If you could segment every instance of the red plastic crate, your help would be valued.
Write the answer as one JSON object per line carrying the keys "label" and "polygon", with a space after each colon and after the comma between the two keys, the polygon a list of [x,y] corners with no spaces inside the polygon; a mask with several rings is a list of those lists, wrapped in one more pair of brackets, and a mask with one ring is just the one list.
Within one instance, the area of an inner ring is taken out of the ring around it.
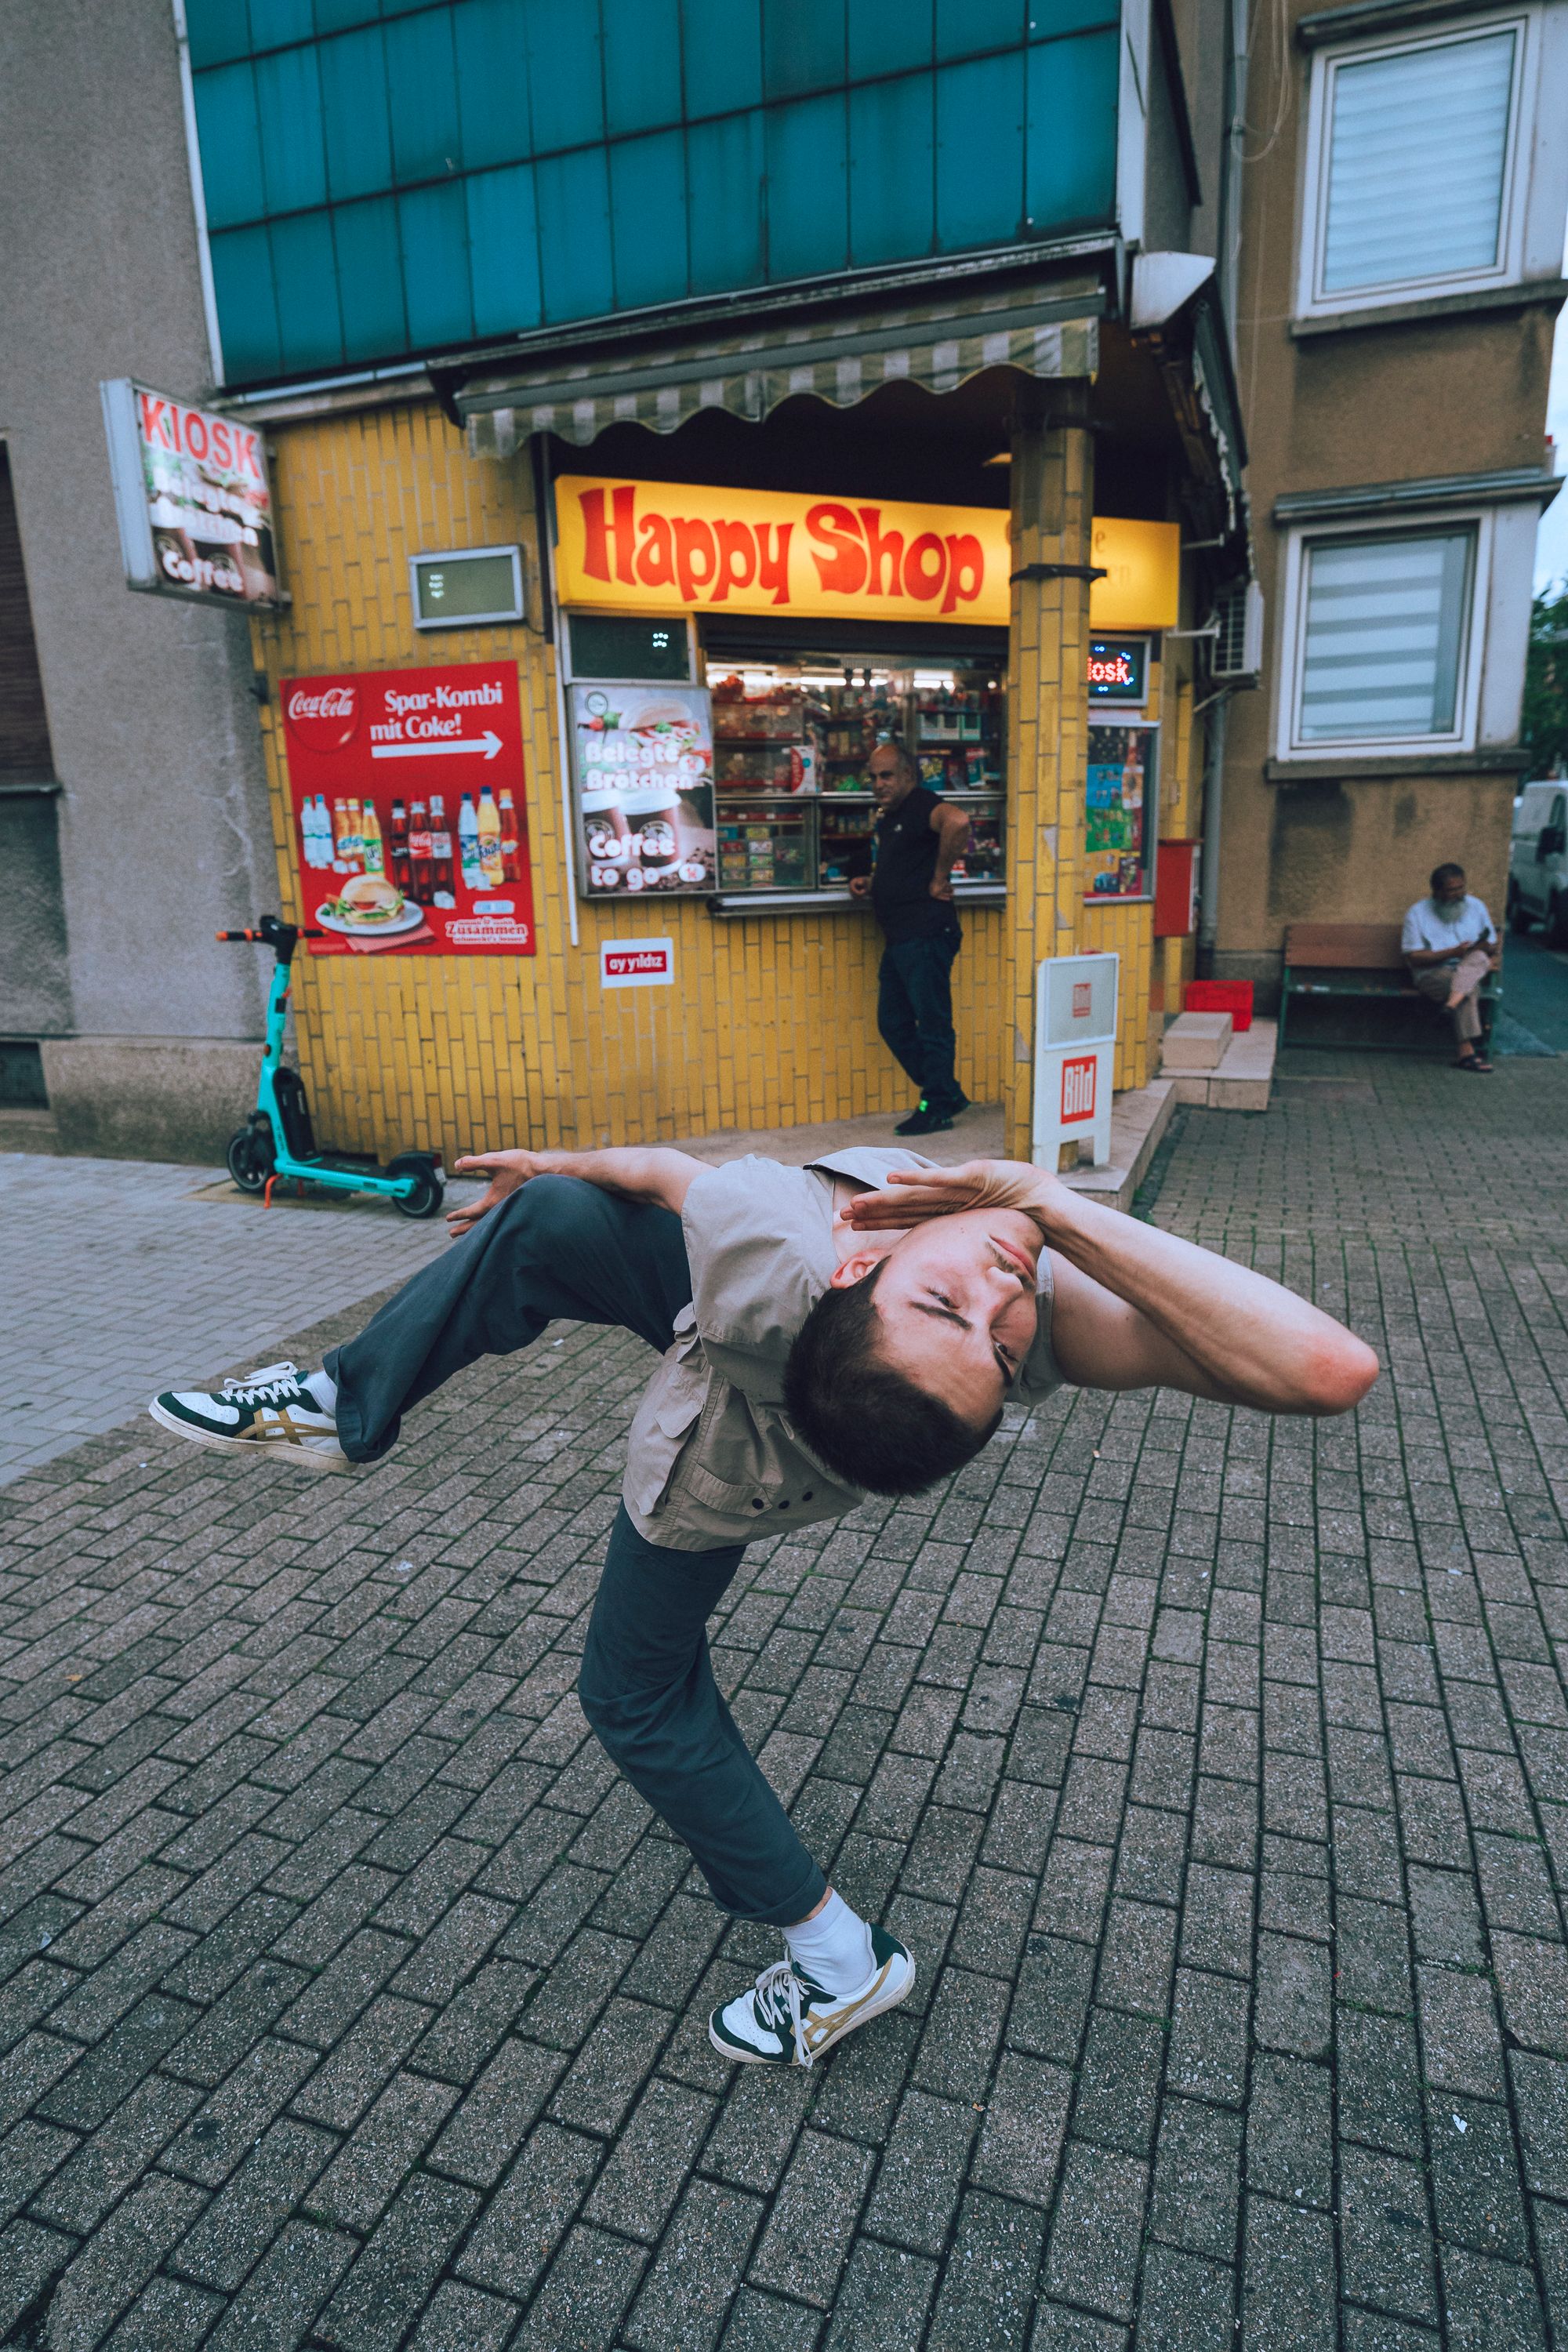
{"label": "red plastic crate", "polygon": [[1232,1016],[1234,1034],[1242,1034],[1250,1028],[1253,1015],[1254,983],[1211,980],[1194,980],[1185,985],[1183,1008],[1189,1012],[1229,1013]]}

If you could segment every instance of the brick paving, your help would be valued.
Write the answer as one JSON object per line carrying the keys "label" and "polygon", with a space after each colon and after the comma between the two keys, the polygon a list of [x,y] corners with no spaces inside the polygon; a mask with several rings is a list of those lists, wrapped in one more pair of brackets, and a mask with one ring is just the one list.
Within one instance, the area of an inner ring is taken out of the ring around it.
{"label": "brick paving", "polygon": [[1483,1089],[1426,1065],[1295,1055],[1268,1118],[1184,1113],[1152,1213],[1308,1288],[1380,1344],[1391,1370],[1354,1420],[1311,1427],[1156,1396],[1055,1398],[936,1496],[752,1551],[716,1629],[716,1660],[742,1721],[839,1886],[915,1948],[919,1997],[805,2075],[730,2072],[706,2044],[704,2013],[776,1952],[768,1933],[728,1926],[585,1734],[572,1684],[644,1353],[631,1339],[571,1329],[444,1391],[388,1465],[303,1490],[277,1467],[230,1467],[141,1427],[95,1438],[7,1488],[0,1569],[0,2337],[53,2350],[555,2352],[1185,2352],[1185,2347],[1492,2352],[1568,2344],[1568,1549],[1552,1486],[1563,1475],[1568,1062],[1512,1061]]}
{"label": "brick paving", "polygon": [[390,1205],[362,1200],[344,1205],[211,1199],[202,1193],[227,1181],[224,1170],[0,1151],[0,1486],[116,1424],[166,1381],[172,1360],[193,1380],[215,1377],[246,1355],[247,1369],[303,1323],[405,1278],[446,1243],[444,1226],[403,1219]]}

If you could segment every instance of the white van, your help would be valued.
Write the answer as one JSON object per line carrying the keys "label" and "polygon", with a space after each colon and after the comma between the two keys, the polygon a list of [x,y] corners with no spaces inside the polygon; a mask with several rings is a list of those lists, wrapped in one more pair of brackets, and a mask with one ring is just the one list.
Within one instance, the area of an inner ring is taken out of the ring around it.
{"label": "white van", "polygon": [[1568,782],[1558,780],[1526,783],[1515,802],[1507,894],[1507,915],[1512,929],[1522,932],[1537,920],[1544,924],[1552,946],[1568,948]]}

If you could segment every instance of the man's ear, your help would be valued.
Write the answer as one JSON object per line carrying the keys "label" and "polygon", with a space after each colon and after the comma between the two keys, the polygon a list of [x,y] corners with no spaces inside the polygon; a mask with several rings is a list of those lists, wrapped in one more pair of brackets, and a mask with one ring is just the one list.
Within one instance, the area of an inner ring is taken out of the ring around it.
{"label": "man's ear", "polygon": [[865,1278],[889,1254],[887,1247],[866,1246],[857,1251],[837,1267],[830,1279],[830,1287],[847,1287]]}

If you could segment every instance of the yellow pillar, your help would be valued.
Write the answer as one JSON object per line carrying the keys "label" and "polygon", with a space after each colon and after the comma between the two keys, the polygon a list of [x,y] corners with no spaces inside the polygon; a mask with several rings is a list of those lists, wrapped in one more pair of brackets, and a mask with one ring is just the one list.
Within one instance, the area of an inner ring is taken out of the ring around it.
{"label": "yellow pillar", "polygon": [[1012,577],[1008,690],[1008,770],[1011,786],[1004,1018],[1011,1030],[1011,1050],[1003,1062],[1007,1155],[1027,1160],[1030,1152],[1035,975],[1039,959],[1073,952],[1078,943],[1088,717],[1087,667],[1093,478],[1087,379],[1031,386],[1021,406],[1012,442]]}

